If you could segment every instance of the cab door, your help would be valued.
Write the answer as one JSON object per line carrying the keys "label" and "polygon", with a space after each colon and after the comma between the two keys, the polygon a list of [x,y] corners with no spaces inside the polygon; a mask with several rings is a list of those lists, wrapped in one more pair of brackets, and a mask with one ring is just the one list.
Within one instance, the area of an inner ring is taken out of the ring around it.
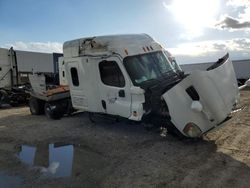
{"label": "cab door", "polygon": [[77,109],[88,110],[88,103],[86,94],[83,89],[84,87],[83,82],[81,81],[85,74],[85,71],[81,65],[81,60],[77,59],[70,61],[67,62],[65,69],[66,67],[67,74],[67,78],[70,89],[71,98],[73,107]]}
{"label": "cab door", "polygon": [[108,114],[122,116],[120,117],[125,117],[127,118],[131,116],[131,102],[130,83],[127,75],[126,72],[121,64],[122,63],[120,59],[116,57],[111,57],[109,58],[99,62],[97,66],[98,66],[99,74],[99,84],[100,100],[102,107],[103,112]]}

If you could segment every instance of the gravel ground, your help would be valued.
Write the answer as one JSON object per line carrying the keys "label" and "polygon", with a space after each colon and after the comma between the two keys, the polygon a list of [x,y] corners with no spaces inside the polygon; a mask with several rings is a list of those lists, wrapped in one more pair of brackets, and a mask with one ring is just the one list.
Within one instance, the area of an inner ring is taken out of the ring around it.
{"label": "gravel ground", "polygon": [[[69,117],[65,117],[60,120],[50,120],[43,116],[31,116],[28,107],[0,109],[0,187],[109,187],[216,187],[249,187],[250,183],[250,90],[241,91],[241,105],[243,109],[223,127],[206,135],[200,140],[181,140],[168,134],[165,138],[159,136],[158,132],[145,130],[141,125],[125,122],[116,122],[109,120],[97,118],[95,123],[91,123],[86,113],[78,113]],[[22,155],[32,161],[30,164],[23,162]],[[25,154],[25,148],[33,148],[31,153]],[[63,154],[62,148],[66,149]]]}

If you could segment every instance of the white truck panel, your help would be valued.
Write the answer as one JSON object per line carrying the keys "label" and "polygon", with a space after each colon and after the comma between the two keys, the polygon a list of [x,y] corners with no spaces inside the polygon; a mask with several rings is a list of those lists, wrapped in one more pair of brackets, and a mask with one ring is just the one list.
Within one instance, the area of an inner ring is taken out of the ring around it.
{"label": "white truck panel", "polygon": [[[145,53],[145,51],[161,50],[162,48],[154,39],[149,36],[145,34],[131,34],[127,35],[119,35],[101,36],[86,38],[82,38],[70,41],[65,42],[63,45],[63,49],[64,57],[77,57],[85,55],[97,56],[106,55],[110,55],[113,53],[117,53],[123,57],[130,55],[136,55],[141,53]],[[126,55],[125,48],[127,52]],[[150,45],[152,48],[151,50]]]}
{"label": "white truck panel", "polygon": [[[233,107],[236,103],[239,96],[239,92],[237,82],[232,64],[232,63],[228,58],[227,61],[218,67],[209,71],[197,71],[191,72],[189,76],[184,79],[178,84],[164,94],[163,96],[167,103],[169,108],[170,114],[172,121],[183,134],[183,129],[187,123],[192,122],[199,126],[203,133],[216,126],[222,122],[230,113]],[[201,97],[199,101],[204,109],[200,112],[198,112],[190,109],[193,101],[186,91],[186,87],[187,88],[191,86],[193,86]]]}
{"label": "white truck panel", "polygon": [[[98,65],[92,61],[91,63],[87,63],[86,60],[87,58],[83,57],[79,57],[77,58],[65,58],[64,61],[65,61],[66,77],[68,81],[68,84],[70,88],[70,93],[72,101],[72,105],[77,109],[86,110],[92,112],[102,112],[101,104],[96,101],[99,100],[99,93],[97,81],[97,77],[96,68],[93,67]],[[72,77],[71,72],[71,68],[76,68],[78,73],[79,85],[80,86],[75,86],[72,82]]]}
{"label": "white truck panel", "polygon": [[205,70],[213,64],[214,63],[210,62],[208,63],[202,63],[186,64],[181,64],[180,66],[182,70],[186,73],[189,73],[195,70],[200,70],[207,71]]}
{"label": "white truck panel", "polygon": [[[236,76],[237,79],[246,79],[250,78],[250,59],[245,59],[247,60],[238,60],[232,61],[234,69]],[[187,73],[191,72],[195,70],[204,70],[204,71],[210,66],[214,63],[210,62],[208,63],[204,63],[188,64],[184,64],[180,65],[183,71],[185,71]]]}
{"label": "white truck panel", "polygon": [[236,76],[239,79],[246,79],[250,78],[250,59],[246,60],[241,60],[233,61],[233,64]]}
{"label": "white truck panel", "polygon": [[11,86],[11,77],[10,72],[9,72],[11,67],[9,57],[8,58],[8,53],[9,53],[7,49],[1,48],[0,49],[0,88],[10,88]]}
{"label": "white truck panel", "polygon": [[9,65],[10,64],[8,56],[9,51],[8,53],[8,49],[0,48],[0,66],[5,65]]}
{"label": "white truck panel", "polygon": [[59,57],[58,63],[59,69],[59,81],[60,85],[68,85],[68,83],[66,73],[67,73],[65,67],[65,63],[63,57]]}
{"label": "white truck panel", "polygon": [[29,73],[35,72],[33,73],[40,72],[44,72],[42,73],[51,72],[55,72],[54,64],[53,59],[53,54],[44,53],[32,52],[20,51],[16,51],[17,59],[18,71],[21,72],[31,72]]}
{"label": "white truck panel", "polygon": [[46,93],[46,89],[45,76],[43,74],[39,75],[35,74],[29,74],[29,78],[33,91],[39,95],[44,95]]}

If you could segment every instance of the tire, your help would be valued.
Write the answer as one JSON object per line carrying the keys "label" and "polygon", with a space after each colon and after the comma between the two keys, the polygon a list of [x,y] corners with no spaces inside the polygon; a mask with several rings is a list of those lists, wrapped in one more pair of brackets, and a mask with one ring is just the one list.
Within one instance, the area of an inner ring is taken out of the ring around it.
{"label": "tire", "polygon": [[8,93],[4,90],[0,90],[0,106],[3,104],[5,104],[9,102],[9,100]]}
{"label": "tire", "polygon": [[41,100],[33,97],[31,97],[29,101],[29,105],[31,114],[34,115],[39,115],[44,114],[44,101]]}
{"label": "tire", "polygon": [[46,116],[51,119],[59,119],[63,117],[64,113],[62,112],[57,104],[53,104],[46,102],[44,106],[44,111]]}
{"label": "tire", "polygon": [[179,137],[177,138],[182,139],[186,138],[173,124],[173,123],[169,121],[167,124],[166,129],[167,127],[167,132],[173,135],[174,136]]}

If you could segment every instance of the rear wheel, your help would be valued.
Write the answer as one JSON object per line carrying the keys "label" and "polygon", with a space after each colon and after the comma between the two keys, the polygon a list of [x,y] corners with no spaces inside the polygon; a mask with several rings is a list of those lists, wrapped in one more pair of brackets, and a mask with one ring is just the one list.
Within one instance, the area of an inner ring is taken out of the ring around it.
{"label": "rear wheel", "polygon": [[44,114],[44,101],[41,100],[33,97],[31,97],[29,101],[29,105],[31,114],[34,115],[39,115]]}
{"label": "rear wheel", "polygon": [[181,139],[185,138],[185,136],[174,126],[172,122],[168,121],[170,122],[167,122],[167,127],[166,125],[167,131],[167,132],[175,136],[176,136]]}
{"label": "rear wheel", "polygon": [[2,104],[5,104],[9,102],[9,100],[8,93],[4,90],[0,90],[0,108]]}
{"label": "rear wheel", "polygon": [[61,119],[59,118],[63,117],[64,113],[63,112],[60,108],[56,103],[50,103],[46,102],[44,106],[44,111],[46,116],[51,119]]}

